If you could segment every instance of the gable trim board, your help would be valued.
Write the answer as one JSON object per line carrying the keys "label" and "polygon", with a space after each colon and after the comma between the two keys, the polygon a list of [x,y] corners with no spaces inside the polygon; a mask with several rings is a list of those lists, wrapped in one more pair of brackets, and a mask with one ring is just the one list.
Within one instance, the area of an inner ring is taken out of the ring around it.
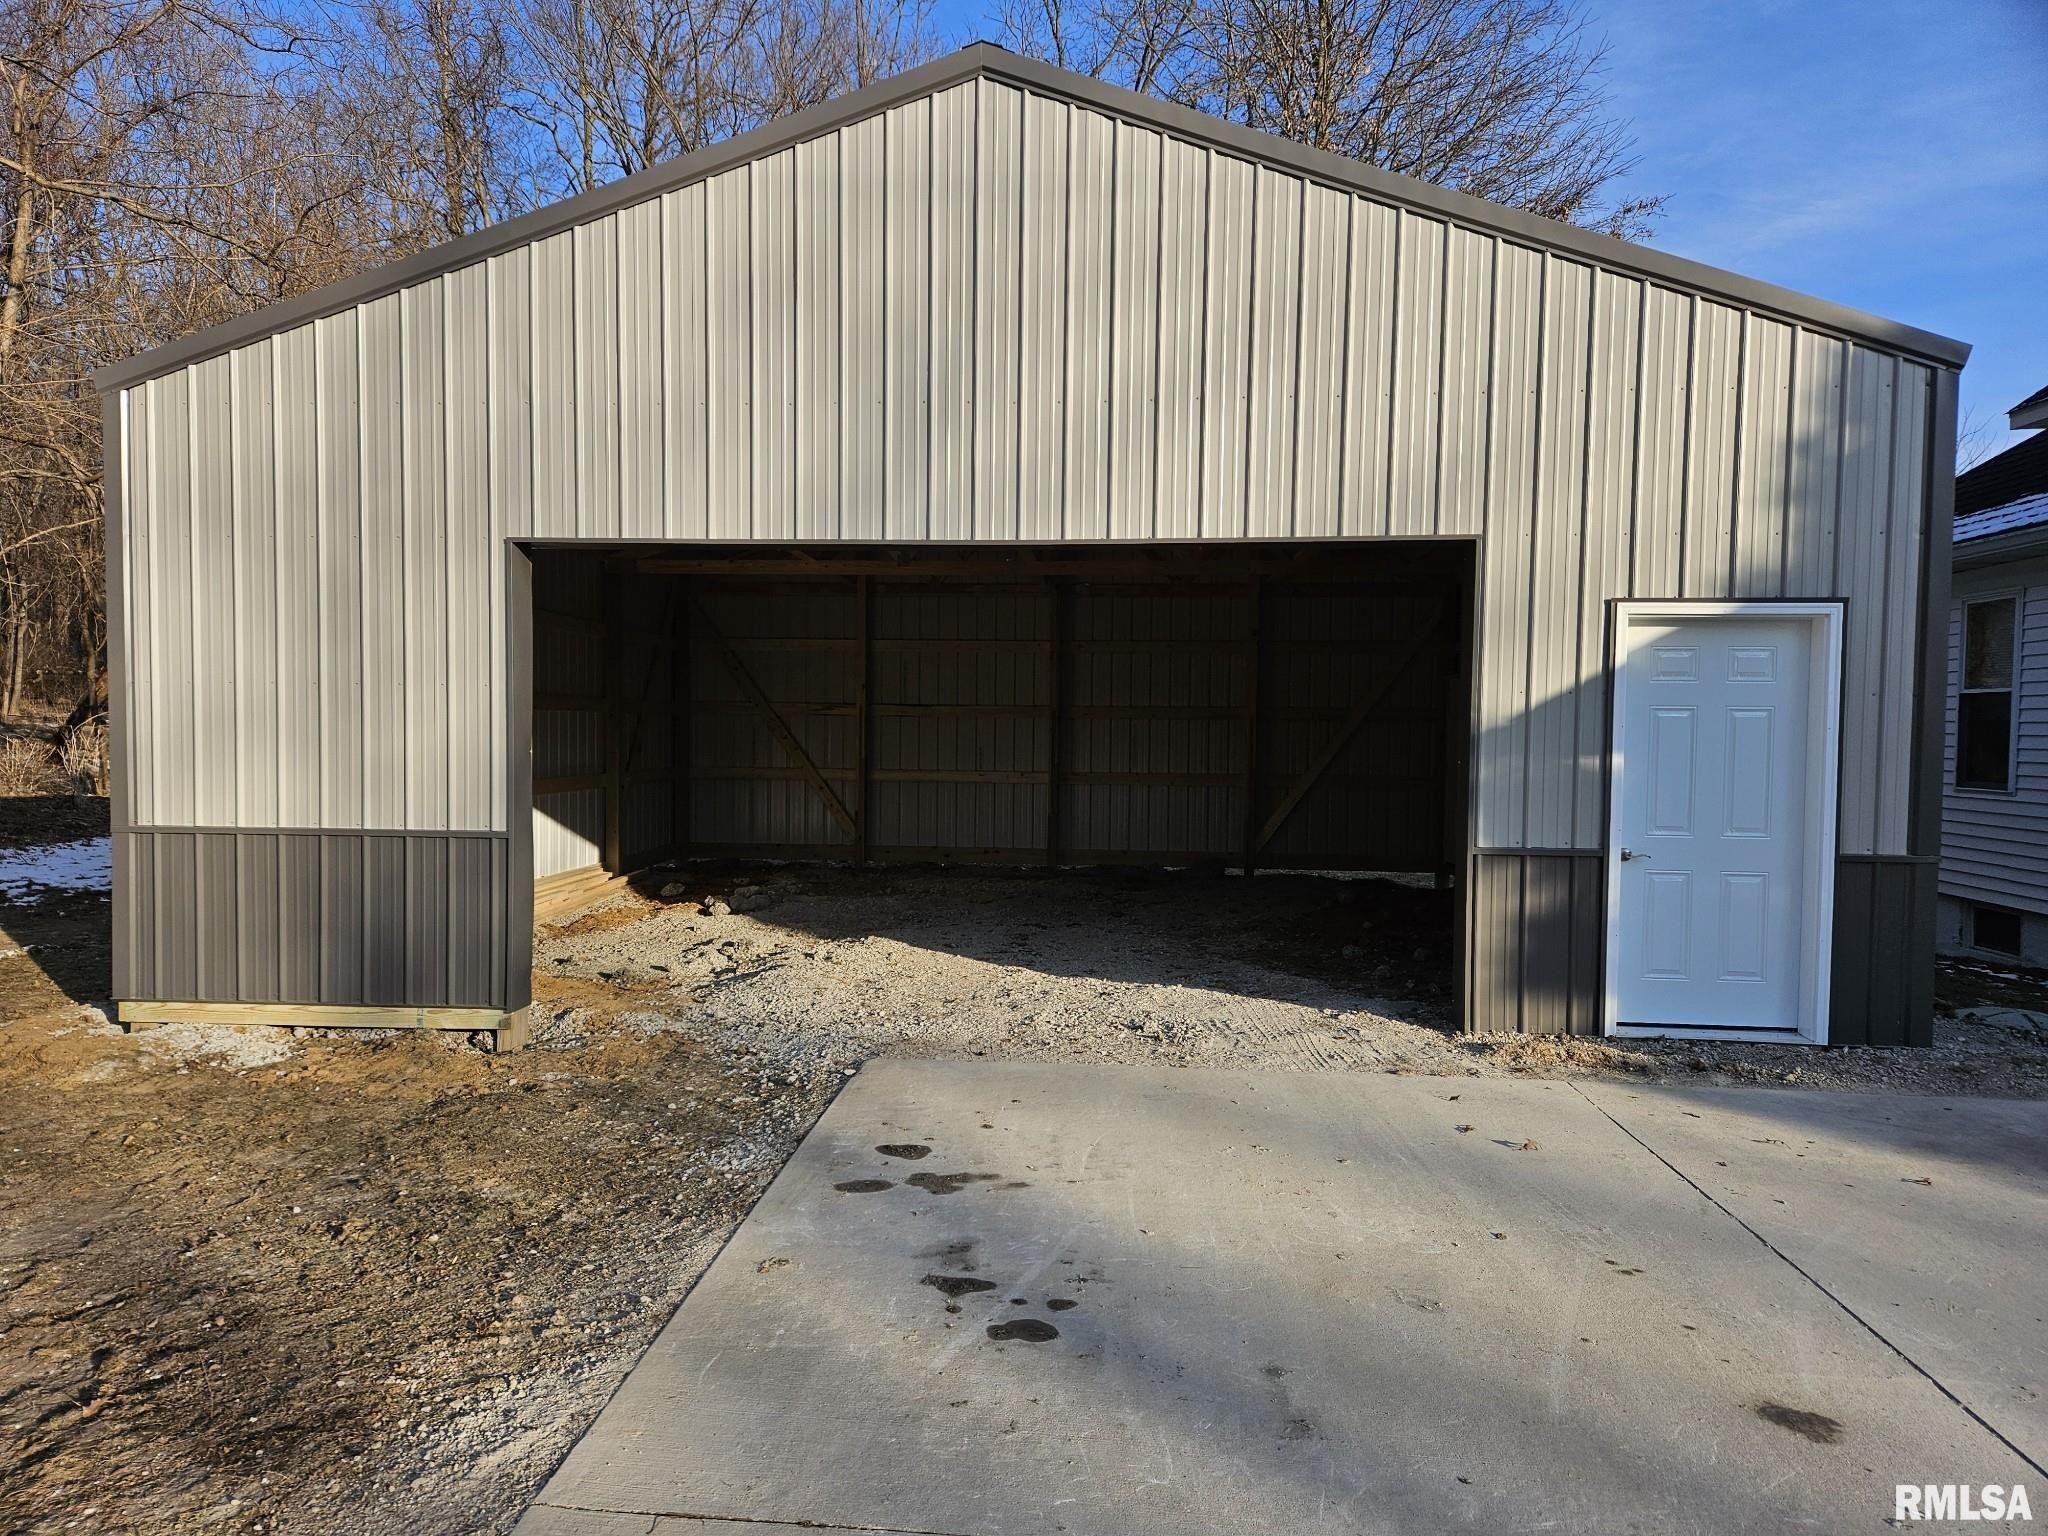
{"label": "gable trim board", "polygon": [[[1548,945],[1501,948],[1497,922],[1522,932],[1552,873],[1481,871],[1481,861],[1596,858],[1605,842],[1606,606],[1617,598],[1842,599],[1847,610],[1841,857],[1909,865],[1935,849],[1940,707],[1925,691],[1941,642],[1920,621],[1944,584],[1959,343],[1345,162],[981,47],[654,172],[104,370],[120,986],[197,948],[198,875],[142,845],[193,830],[507,838],[486,1006],[524,1004],[531,886],[531,547],[702,543],[1094,546],[1420,537],[1469,541],[1478,560],[1467,803],[1466,1023],[1597,1030],[1597,1007],[1526,1008]],[[254,945],[280,924],[235,911]],[[147,859],[157,874],[147,901],[129,876]]]}

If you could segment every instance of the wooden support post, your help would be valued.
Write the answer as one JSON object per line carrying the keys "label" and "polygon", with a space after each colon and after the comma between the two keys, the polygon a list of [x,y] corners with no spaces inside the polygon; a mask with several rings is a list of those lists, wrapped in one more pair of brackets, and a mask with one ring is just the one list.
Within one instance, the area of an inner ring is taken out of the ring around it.
{"label": "wooden support post", "polygon": [[857,801],[856,814],[856,860],[863,865],[870,860],[872,787],[871,758],[872,729],[873,597],[871,578],[863,574],[855,578],[856,621],[859,644],[855,684]]}
{"label": "wooden support post", "polygon": [[1399,659],[1374,684],[1294,783],[1257,833],[1250,851],[1254,854],[1268,844],[1347,746],[1367,719],[1428,648],[1443,625],[1442,612],[1423,624]]}
{"label": "wooden support post", "polygon": [[673,577],[676,584],[671,658],[670,721],[671,820],[671,857],[677,861],[689,858],[692,779],[693,680],[694,652],[689,643],[690,626],[688,614],[689,577]]}
{"label": "wooden support post", "polygon": [[1254,874],[1256,858],[1263,841],[1258,838],[1258,773],[1260,758],[1260,701],[1264,663],[1263,630],[1265,589],[1264,577],[1253,577],[1249,597],[1249,621],[1246,694],[1243,713],[1245,747],[1242,771],[1243,827],[1241,870],[1248,879]]}
{"label": "wooden support post", "polygon": [[1045,864],[1050,868],[1059,868],[1062,842],[1061,810],[1063,757],[1065,752],[1068,595],[1065,586],[1058,579],[1048,579],[1050,645],[1048,655],[1046,814]]}
{"label": "wooden support post", "polygon": [[608,569],[602,582],[604,609],[603,647],[605,658],[605,736],[604,803],[601,860],[604,868],[615,874],[623,871],[623,805],[625,768],[624,713],[622,693],[623,651],[621,612],[624,605],[621,577]]}
{"label": "wooden support post", "polygon": [[523,1008],[503,1016],[503,1021],[493,1031],[493,1054],[505,1054],[521,1050],[529,1043],[531,1018],[530,1008]]}

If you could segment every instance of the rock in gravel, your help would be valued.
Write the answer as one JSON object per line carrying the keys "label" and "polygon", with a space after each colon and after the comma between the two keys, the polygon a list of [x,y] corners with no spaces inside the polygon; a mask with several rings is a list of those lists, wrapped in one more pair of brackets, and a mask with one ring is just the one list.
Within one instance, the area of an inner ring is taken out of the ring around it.
{"label": "rock in gravel", "polygon": [[681,882],[670,882],[662,887],[659,892],[660,899],[671,900],[687,895],[687,886]]}
{"label": "rock in gravel", "polygon": [[748,885],[735,888],[730,899],[730,910],[740,913],[747,913],[764,909],[772,904],[773,898],[767,890],[759,886]]}
{"label": "rock in gravel", "polygon": [[702,910],[708,916],[721,916],[730,915],[733,910],[732,906],[723,899],[712,898],[703,903]]}

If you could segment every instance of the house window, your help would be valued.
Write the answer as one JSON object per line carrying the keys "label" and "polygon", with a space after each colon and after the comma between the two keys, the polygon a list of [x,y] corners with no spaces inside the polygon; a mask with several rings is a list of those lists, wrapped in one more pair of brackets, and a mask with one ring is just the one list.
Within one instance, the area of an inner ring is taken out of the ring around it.
{"label": "house window", "polygon": [[2012,743],[2014,653],[2017,599],[2006,597],[1967,602],[1964,607],[1962,675],[1958,707],[1958,729],[1955,781],[1959,788],[2011,790],[2013,782]]}

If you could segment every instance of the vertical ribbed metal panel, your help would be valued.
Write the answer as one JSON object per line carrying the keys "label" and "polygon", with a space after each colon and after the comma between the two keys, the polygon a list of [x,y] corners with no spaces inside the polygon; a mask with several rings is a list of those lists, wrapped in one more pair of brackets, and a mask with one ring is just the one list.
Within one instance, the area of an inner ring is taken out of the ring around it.
{"label": "vertical ribbed metal panel", "polygon": [[1432,534],[1437,529],[1437,463],[1441,424],[1440,419],[1446,226],[1439,221],[1404,212],[1400,215],[1395,248],[1394,334],[1389,471],[1389,532],[1398,535]]}
{"label": "vertical ribbed metal panel", "polygon": [[[1571,846],[1578,673],[1582,530],[1587,422],[1587,367],[1593,272],[1581,264],[1545,256],[1544,267],[1531,615],[1528,649],[1527,846],[1555,848]],[[1484,719],[1476,745],[1481,779],[1492,771],[1486,760],[1495,720]],[[1487,650],[1478,659],[1479,676],[1515,661]]]}
{"label": "vertical ribbed metal panel", "polygon": [[750,538],[753,521],[753,348],[752,344],[753,274],[750,261],[751,179],[745,167],[708,182],[706,192],[707,507],[709,537],[732,539]]}
{"label": "vertical ribbed metal panel", "polygon": [[1091,542],[1109,537],[1109,397],[1113,283],[1112,250],[1115,215],[1116,128],[1112,122],[1094,113],[1076,112],[1071,128],[1069,208],[1067,226],[1065,331],[1067,342],[1064,497],[1058,537]]}
{"label": "vertical ribbed metal panel", "polygon": [[1204,393],[1209,155],[1206,151],[1169,138],[1163,144],[1161,169],[1158,385],[1152,451],[1156,463],[1157,533],[1160,538],[1191,538],[1200,535],[1205,432]]}
{"label": "vertical ribbed metal panel", "polygon": [[1247,530],[1254,538],[1285,537],[1292,529],[1295,487],[1296,405],[1300,326],[1302,184],[1293,178],[1262,170],[1255,188],[1250,348],[1247,364],[1249,401],[1248,427]]}
{"label": "vertical ribbed metal panel", "polygon": [[620,340],[618,215],[609,215],[579,227],[573,233],[574,342],[576,407],[574,420],[577,493],[573,530],[579,537],[618,538],[621,526],[619,499],[619,370]]}
{"label": "vertical ribbed metal panel", "polygon": [[580,381],[575,352],[574,263],[576,242],[573,230],[543,239],[532,248],[531,294],[532,332],[530,340],[532,409],[530,438],[532,459],[531,531],[542,536],[573,537],[578,526],[577,433],[577,391]]}
{"label": "vertical ribbed metal panel", "polygon": [[1347,536],[1369,536],[1388,532],[1389,457],[1391,450],[1395,322],[1394,282],[1400,216],[1396,210],[1352,196],[1346,314],[1346,414],[1344,432],[1342,529]]}
{"label": "vertical ribbed metal panel", "polygon": [[318,471],[317,511],[319,654],[317,667],[319,812],[311,824],[327,828],[363,827],[363,651],[364,579],[360,445],[360,311],[351,311],[314,323],[319,417],[316,424]]}
{"label": "vertical ribbed metal panel", "polygon": [[[233,480],[235,661],[237,742],[236,807],[229,824],[240,826],[276,825],[278,814],[278,675],[280,636],[278,543],[280,527],[274,440],[273,345],[266,340],[234,354],[232,379],[234,448]],[[286,614],[284,624],[297,624],[303,616]]]}
{"label": "vertical ribbed metal panel", "polygon": [[974,456],[977,249],[976,244],[976,86],[969,84],[938,95],[932,101],[930,210],[931,282],[929,295],[931,363],[930,400],[930,537],[949,541],[971,536]]}
{"label": "vertical ribbed metal panel", "polygon": [[841,136],[841,364],[843,429],[840,489],[840,535],[846,538],[880,538],[886,524],[886,381],[888,314],[884,196],[887,172],[884,121],[877,119],[849,127]]}
{"label": "vertical ribbed metal panel", "polygon": [[532,351],[535,315],[532,285],[534,247],[519,247],[487,262],[488,344],[485,389],[489,397],[489,482],[493,530],[500,536],[522,536],[532,531],[535,485],[533,437],[537,412],[533,389]]}
{"label": "vertical ribbed metal panel", "polygon": [[1310,185],[1304,192],[1300,300],[1297,315],[1299,356],[1295,388],[1297,446],[1292,534],[1297,537],[1336,537],[1341,530],[1343,434],[1347,408],[1345,354],[1351,199],[1336,191]]}
{"label": "vertical ribbed metal panel", "polygon": [[709,524],[709,364],[707,186],[700,184],[675,191],[662,199],[665,361],[663,371],[666,454],[664,531],[673,539],[705,538]]}
{"label": "vertical ribbed metal panel", "polygon": [[1058,539],[1064,486],[1067,323],[1066,305],[1069,108],[1063,103],[1033,95],[1023,100],[1021,335],[1030,342],[1020,353],[1019,534],[1024,539]]}
{"label": "vertical ribbed metal panel", "polygon": [[1932,385],[1931,370],[1902,360],[1897,365],[1892,429],[1888,435],[1888,487],[1883,522],[1889,534],[1884,596],[1883,690],[1877,708],[1879,739],[1874,850],[1879,855],[1907,854],[1914,757],[1914,717],[1910,703],[1922,642],[1916,616],[1921,598],[1925,456]]}
{"label": "vertical ribbed metal panel", "polygon": [[[417,622],[411,603],[423,561],[408,558],[414,536],[438,537],[444,529],[438,491],[439,393],[429,382],[440,361],[439,337],[418,335],[422,312],[435,310],[436,288],[427,286],[373,302],[362,310],[363,401],[361,451],[364,590],[366,601],[382,605],[397,594],[396,622],[374,622],[364,630],[364,824],[385,827],[410,826],[409,772],[416,760],[410,755],[408,706],[416,699],[425,676],[408,685],[408,665],[426,667],[438,658],[413,652],[409,641]],[[423,425],[434,441],[414,445]]]}
{"label": "vertical ribbed metal panel", "polygon": [[789,471],[793,475],[795,534],[800,539],[833,539],[840,535],[840,486],[843,433],[841,414],[841,272],[839,144],[829,138],[796,146],[793,199],[795,280],[794,459]]}
{"label": "vertical ribbed metal panel", "polygon": [[1738,597],[1773,598],[1782,593],[1787,531],[1785,497],[1790,455],[1790,405],[1794,331],[1791,327],[1760,317],[1750,317],[1746,338],[1735,518],[1734,592]]}
{"label": "vertical ribbed metal panel", "polygon": [[[1491,514],[1477,596],[1481,651],[1486,656],[1517,657],[1526,643],[1538,599],[1533,582],[1538,415],[1543,311],[1543,257],[1525,249],[1503,245],[1497,255],[1489,474],[1484,498]],[[1478,679],[1484,747],[1476,753],[1475,837],[1481,846],[1518,847],[1524,838],[1530,722],[1529,668],[1513,663],[1481,669]]]}
{"label": "vertical ribbed metal panel", "polygon": [[190,400],[191,446],[191,488],[188,556],[191,572],[181,594],[190,604],[192,820],[211,826],[233,825],[236,812],[236,745],[233,550],[230,358],[222,355],[194,368]]}
{"label": "vertical ribbed metal panel", "polygon": [[1693,300],[1693,359],[1686,523],[1682,540],[1682,596],[1713,597],[1732,595],[1731,571],[1741,402],[1744,317],[1741,312],[1705,299]]}
{"label": "vertical ribbed metal panel", "polygon": [[1109,353],[1111,384],[1109,414],[1109,537],[1119,539],[1151,538],[1156,526],[1157,373],[1159,361],[1159,324],[1161,135],[1125,123],[1117,127],[1114,201],[1112,326]]}
{"label": "vertical ribbed metal panel", "polygon": [[1884,654],[1885,607],[1890,583],[1888,514],[1890,510],[1898,364],[1892,357],[1857,346],[1850,361],[1837,570],[1837,589],[1845,599],[1842,757],[1845,764],[1864,765],[1864,771],[1845,771],[1841,783],[1840,846],[1845,854],[1869,854],[1877,851],[1877,765],[1883,744]]}
{"label": "vertical ribbed metal panel", "polygon": [[1578,611],[1578,662],[1576,672],[1576,762],[1573,777],[1572,848],[1593,848],[1604,843],[1604,798],[1607,719],[1607,601],[1627,595],[1630,575],[1640,320],[1645,284],[1602,271],[1595,276],[1592,308],[1582,586]]}
{"label": "vertical ribbed metal panel", "polygon": [[1204,417],[1200,535],[1211,538],[1233,538],[1247,535],[1246,488],[1249,455],[1248,432],[1249,353],[1251,319],[1255,170],[1242,162],[1210,152],[1203,403]]}
{"label": "vertical ribbed metal panel", "polygon": [[1784,593],[1789,598],[1826,598],[1834,596],[1839,477],[1841,460],[1843,394],[1848,345],[1837,339],[1802,330],[1798,335],[1793,371],[1792,438],[1787,500],[1789,520]]}
{"label": "vertical ribbed metal panel", "polygon": [[[123,433],[118,761],[127,826],[505,833],[528,808],[512,806],[502,542],[510,538],[1075,540],[1473,534],[1485,537],[1474,812],[1483,844],[1598,848],[1606,725],[1606,600],[1619,596],[1842,596],[1849,606],[1843,752],[1881,771],[1844,777],[1841,847],[1852,855],[1905,849],[1931,372],[1920,364],[1723,302],[1587,266],[988,78],[914,101],[633,206],[127,389],[113,415]],[[328,947],[294,949],[293,924],[328,899],[368,917],[358,854],[280,843],[275,856],[127,841],[132,875],[167,902],[228,882],[272,914],[240,920],[237,985],[290,991],[432,979]],[[762,778],[699,789],[695,810],[800,843],[843,838],[806,784]],[[903,785],[955,835],[1007,836],[1031,786]],[[225,959],[175,915],[120,964],[155,988],[215,982]],[[1136,833],[1208,845],[1235,816],[1219,786],[1187,785],[1182,809]],[[405,899],[504,858],[449,849],[375,869]],[[780,686],[838,698],[844,664],[822,651],[792,673],[790,657],[755,657]],[[908,731],[922,762],[988,765],[1022,741],[982,734],[945,745]],[[1146,818],[1106,782],[1074,806],[1112,840]],[[717,733],[739,766],[774,768],[772,741]],[[634,786],[635,828],[658,833],[659,793]],[[817,716],[819,750],[839,753],[844,717]],[[1169,750],[1127,732],[1105,758]],[[576,826],[555,853],[584,857],[592,828]]]}
{"label": "vertical ribbed metal panel", "polygon": [[1441,419],[1438,445],[1435,533],[1475,537],[1485,524],[1490,417],[1489,394],[1495,358],[1492,315],[1497,241],[1491,236],[1454,227],[1450,230],[1445,255],[1446,279],[1441,341],[1442,363]]}
{"label": "vertical ribbed metal panel", "polygon": [[[449,479],[446,458],[446,336],[441,285],[408,291],[401,323],[404,401],[402,595],[396,638],[404,653],[392,715],[402,718],[403,812],[394,818],[365,809],[367,827],[447,828],[450,680],[448,593],[449,579]],[[389,595],[369,590],[365,597],[382,608]],[[366,610],[365,644],[379,616]],[[382,692],[381,682],[373,690],[366,681],[366,697]]]}
{"label": "vertical ribbed metal panel", "polygon": [[1667,598],[1680,596],[1685,524],[1691,510],[1687,505],[1686,463],[1690,399],[1692,305],[1688,296],[1652,284],[1647,289],[1643,309],[1638,407],[1640,423],[1635,493],[1632,596],[1650,598]]}
{"label": "vertical ribbed metal panel", "polygon": [[797,443],[794,382],[796,261],[794,249],[794,150],[786,150],[750,166],[751,248],[747,257],[752,310],[748,323],[752,345],[753,435],[748,457],[752,466],[752,524],[743,536],[765,539],[789,539],[796,527],[794,465]]}
{"label": "vertical ribbed metal panel", "polygon": [[977,95],[974,359],[974,457],[970,536],[979,539],[1014,539],[1019,531],[1020,360],[1026,350],[1022,330],[1022,98],[1014,92],[984,84]]}
{"label": "vertical ribbed metal panel", "polygon": [[889,539],[922,539],[929,536],[931,388],[931,222],[930,158],[933,104],[929,99],[890,110],[884,122],[884,185],[882,203],[885,286],[880,337],[884,356],[883,379],[886,452],[882,495],[883,533]]}
{"label": "vertical ribbed metal panel", "polygon": [[443,449],[447,522],[445,534],[435,541],[444,581],[446,673],[435,682],[443,718],[434,731],[432,772],[443,778],[444,827],[470,829],[493,826],[492,776],[502,759],[502,747],[487,757],[466,744],[492,744],[494,723],[502,719],[503,692],[493,660],[493,637],[497,632],[499,582],[495,562],[474,552],[494,549],[488,506],[487,294],[484,269],[475,266],[445,278],[443,394],[447,435]]}
{"label": "vertical ribbed metal panel", "polygon": [[[620,533],[625,538],[659,538],[663,531],[666,440],[663,367],[665,275],[661,265],[662,202],[655,200],[622,210],[617,214]],[[451,296],[451,316],[457,309]]]}

